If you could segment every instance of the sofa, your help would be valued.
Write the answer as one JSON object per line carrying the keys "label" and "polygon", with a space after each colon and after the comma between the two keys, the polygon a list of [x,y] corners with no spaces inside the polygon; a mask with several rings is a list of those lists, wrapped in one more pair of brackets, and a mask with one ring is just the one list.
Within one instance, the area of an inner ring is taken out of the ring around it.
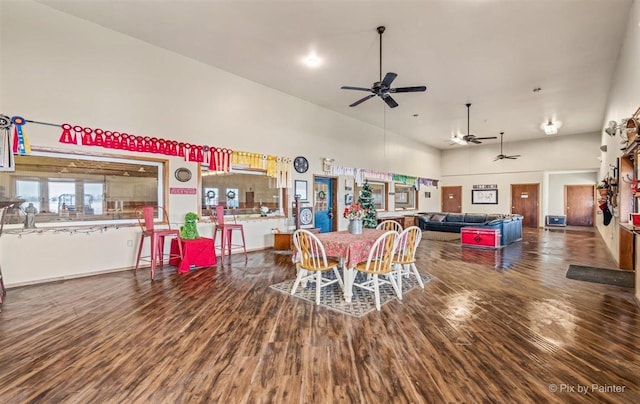
{"label": "sofa", "polygon": [[504,246],[522,239],[522,216],[518,215],[489,214],[479,213],[457,213],[435,212],[419,213],[418,224],[421,230],[459,233],[461,228],[466,227],[474,227],[486,229],[499,229],[501,236],[501,245]]}

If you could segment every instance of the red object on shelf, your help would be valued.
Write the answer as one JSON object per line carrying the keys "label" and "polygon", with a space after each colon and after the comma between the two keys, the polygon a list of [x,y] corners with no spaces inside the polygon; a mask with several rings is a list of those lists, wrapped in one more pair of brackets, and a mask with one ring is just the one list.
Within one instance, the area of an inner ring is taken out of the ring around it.
{"label": "red object on shelf", "polygon": [[640,213],[631,213],[631,217],[633,226],[640,226]]}
{"label": "red object on shelf", "polygon": [[490,248],[500,248],[501,233],[499,229],[489,229],[469,227],[463,227],[461,230],[461,242],[463,246],[470,246]]}
{"label": "red object on shelf", "polygon": [[[178,273],[183,273],[188,272],[192,266],[197,267],[207,267],[217,265],[217,260],[214,251],[213,239],[202,237],[201,238],[189,240],[187,239],[181,239],[183,255],[183,259],[173,258],[169,261],[170,265],[178,266]],[[178,253],[178,240],[173,238],[171,245],[171,254]]]}

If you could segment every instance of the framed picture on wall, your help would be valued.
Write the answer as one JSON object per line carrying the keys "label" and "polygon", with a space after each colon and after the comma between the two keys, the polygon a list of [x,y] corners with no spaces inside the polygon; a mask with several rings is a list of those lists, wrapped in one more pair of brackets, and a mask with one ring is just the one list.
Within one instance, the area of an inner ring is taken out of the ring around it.
{"label": "framed picture on wall", "polygon": [[294,195],[299,196],[300,200],[306,200],[308,199],[307,192],[307,181],[305,180],[295,180],[294,189]]}
{"label": "framed picture on wall", "polygon": [[305,201],[307,200],[307,181],[301,180],[295,180],[294,183],[294,190],[293,194],[300,197],[300,200]]}
{"label": "framed picture on wall", "polygon": [[472,204],[498,204],[498,189],[485,190],[487,189],[473,189],[472,192]]}

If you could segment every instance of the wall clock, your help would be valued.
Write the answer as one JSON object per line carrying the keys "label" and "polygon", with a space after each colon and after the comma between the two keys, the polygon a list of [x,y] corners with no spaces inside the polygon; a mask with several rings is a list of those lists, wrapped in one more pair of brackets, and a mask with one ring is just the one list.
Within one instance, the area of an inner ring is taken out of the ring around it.
{"label": "wall clock", "polygon": [[301,207],[299,210],[299,215],[300,225],[308,225],[312,224],[313,218],[313,216],[312,207]]}
{"label": "wall clock", "polygon": [[189,181],[192,177],[192,174],[190,170],[186,168],[179,168],[175,171],[174,175],[177,180],[181,182],[185,182]]}
{"label": "wall clock", "polygon": [[306,158],[301,156],[299,156],[294,159],[293,166],[294,164],[294,169],[299,173],[305,173],[308,169],[308,162]]}

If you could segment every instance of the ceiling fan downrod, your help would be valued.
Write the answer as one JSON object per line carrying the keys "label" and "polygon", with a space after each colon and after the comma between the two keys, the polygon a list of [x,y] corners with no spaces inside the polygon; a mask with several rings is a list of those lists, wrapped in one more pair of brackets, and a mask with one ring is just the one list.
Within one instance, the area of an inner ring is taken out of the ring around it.
{"label": "ceiling fan downrod", "polygon": [[379,26],[378,28],[377,26],[377,31],[379,34],[379,82],[382,82],[382,34],[383,34],[385,30],[385,26]]}
{"label": "ceiling fan downrod", "polygon": [[468,113],[467,126],[467,136],[471,135],[470,134],[470,109],[471,103],[467,103],[466,105]]}

